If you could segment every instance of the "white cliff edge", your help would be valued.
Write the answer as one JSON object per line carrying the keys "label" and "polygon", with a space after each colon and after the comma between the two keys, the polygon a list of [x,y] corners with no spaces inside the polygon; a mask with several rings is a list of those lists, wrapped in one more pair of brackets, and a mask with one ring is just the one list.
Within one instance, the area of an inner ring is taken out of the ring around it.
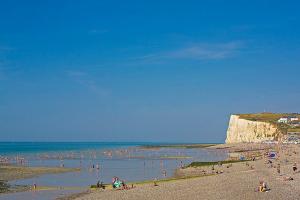
{"label": "white cliff edge", "polygon": [[242,119],[237,115],[231,115],[227,133],[226,143],[233,143],[252,142],[256,143],[268,140],[276,140],[280,137],[281,133],[277,126],[271,123],[258,121],[254,121],[243,119]]}

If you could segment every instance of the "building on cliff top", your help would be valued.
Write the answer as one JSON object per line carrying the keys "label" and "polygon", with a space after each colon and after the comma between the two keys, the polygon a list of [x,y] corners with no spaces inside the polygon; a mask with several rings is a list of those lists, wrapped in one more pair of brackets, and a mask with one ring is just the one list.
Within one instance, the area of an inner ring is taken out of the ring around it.
{"label": "building on cliff top", "polygon": [[278,121],[280,123],[289,123],[294,121],[298,121],[300,119],[298,117],[294,116],[283,116],[285,117],[281,117]]}

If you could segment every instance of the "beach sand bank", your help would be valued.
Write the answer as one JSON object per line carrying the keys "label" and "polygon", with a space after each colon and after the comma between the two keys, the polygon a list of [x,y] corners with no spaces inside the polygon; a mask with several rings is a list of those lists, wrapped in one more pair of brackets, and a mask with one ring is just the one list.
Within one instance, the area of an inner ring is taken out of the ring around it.
{"label": "beach sand bank", "polygon": [[0,166],[0,174],[1,180],[8,181],[15,180],[19,179],[30,178],[45,174],[56,173],[62,173],[75,171],[79,171],[81,169],[77,168],[70,168],[50,167],[25,167],[21,166],[5,165]]}

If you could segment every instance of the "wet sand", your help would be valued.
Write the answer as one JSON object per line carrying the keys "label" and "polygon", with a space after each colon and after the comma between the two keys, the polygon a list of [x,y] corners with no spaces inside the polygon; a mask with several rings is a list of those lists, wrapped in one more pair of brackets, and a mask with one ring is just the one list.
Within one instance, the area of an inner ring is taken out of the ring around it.
{"label": "wet sand", "polygon": [[[233,152],[238,152],[242,154],[247,158],[257,157],[255,161],[251,161],[229,164],[225,164],[221,166],[214,166],[214,170],[209,166],[192,168],[180,169],[181,176],[201,175],[204,171],[211,176],[168,181],[164,182],[159,182],[157,187],[152,183],[138,184],[132,189],[128,190],[113,190],[109,189],[105,190],[99,189],[93,190],[89,193],[73,198],[77,200],[112,199],[136,200],[141,199],[215,199],[300,199],[300,172],[294,173],[292,169],[294,162],[300,163],[300,145],[295,145],[275,146],[256,144],[239,144],[235,145],[219,145],[209,148],[223,148]],[[277,159],[272,159],[272,166],[267,162],[269,159],[263,155],[271,148],[279,152]],[[260,180],[265,181],[270,189],[268,192],[256,192]],[[281,171],[278,175],[276,167],[279,163]],[[291,177],[295,180],[286,181],[283,179],[286,177]],[[217,175],[217,171],[222,173]]]}
{"label": "wet sand", "polygon": [[0,174],[1,180],[8,181],[20,179],[30,178],[45,174],[58,173],[62,173],[75,171],[79,171],[81,169],[77,168],[69,168],[49,167],[25,167],[21,166],[5,165],[1,166],[0,164]]}

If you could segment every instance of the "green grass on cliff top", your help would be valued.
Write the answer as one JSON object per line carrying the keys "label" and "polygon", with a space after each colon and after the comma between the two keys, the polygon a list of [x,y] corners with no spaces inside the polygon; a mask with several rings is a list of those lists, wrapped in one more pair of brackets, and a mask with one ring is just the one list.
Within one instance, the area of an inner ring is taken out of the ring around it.
{"label": "green grass on cliff top", "polygon": [[285,116],[296,116],[300,118],[300,114],[296,113],[270,113],[264,112],[266,113],[259,113],[241,114],[236,114],[241,117],[240,118],[249,120],[254,121],[272,122],[277,122],[278,119]]}

